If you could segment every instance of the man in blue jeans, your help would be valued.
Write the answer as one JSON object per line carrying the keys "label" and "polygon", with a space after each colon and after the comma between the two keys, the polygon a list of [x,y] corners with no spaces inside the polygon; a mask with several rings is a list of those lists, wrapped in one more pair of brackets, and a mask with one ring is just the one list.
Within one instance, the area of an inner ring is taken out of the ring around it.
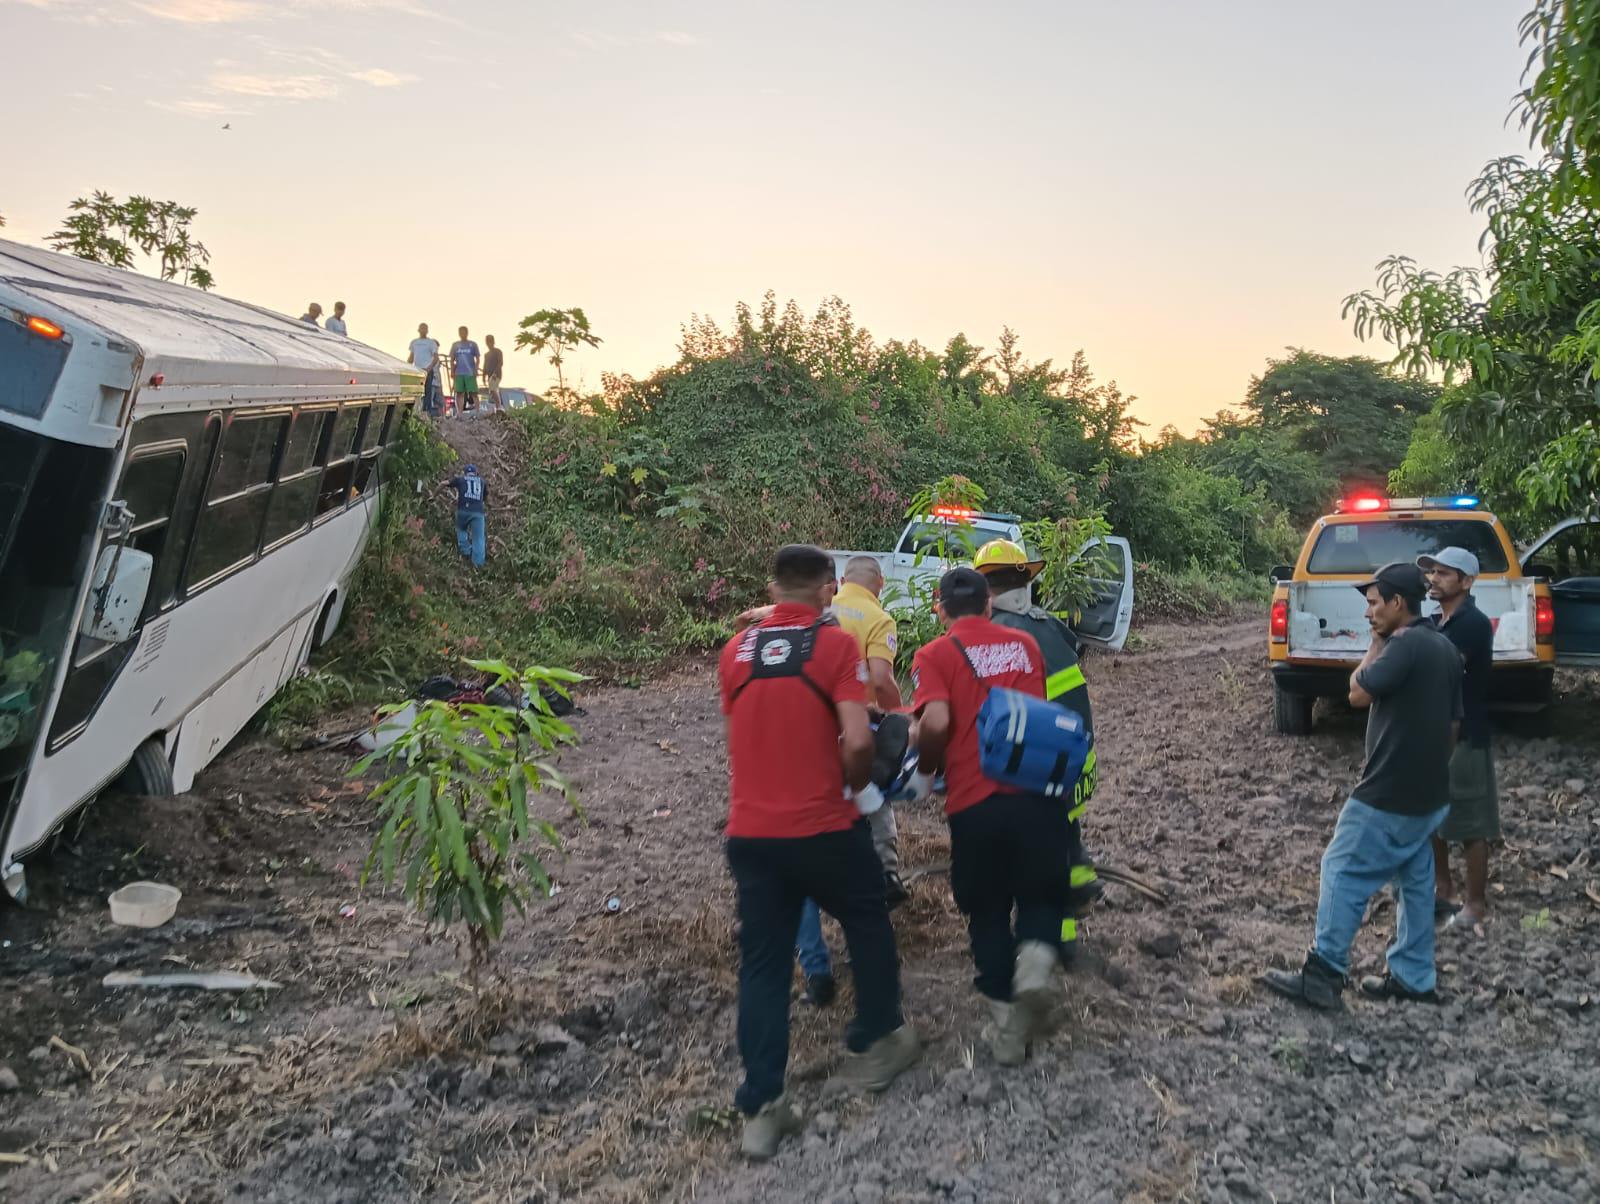
{"label": "man in blue jeans", "polygon": [[475,465],[467,464],[461,475],[451,479],[447,484],[457,492],[456,531],[459,550],[462,556],[470,558],[473,567],[480,567],[485,563],[486,545],[485,522],[486,484]]}
{"label": "man in blue jeans", "polygon": [[1462,715],[1461,660],[1453,645],[1420,615],[1428,583],[1417,565],[1395,562],[1378,569],[1373,578],[1358,585],[1367,598],[1366,616],[1373,633],[1367,654],[1350,679],[1349,698],[1353,707],[1369,708],[1364,774],[1341,812],[1321,865],[1321,885],[1314,942],[1300,971],[1269,970],[1260,978],[1264,986],[1297,1002],[1322,1010],[1339,1010],[1349,970],[1349,955],[1369,898],[1391,881],[1396,886],[1398,916],[1395,939],[1387,952],[1387,973],[1362,979],[1361,991],[1372,998],[1437,1003],[1434,957],[1434,859],[1431,838],[1449,813],[1449,766]]}

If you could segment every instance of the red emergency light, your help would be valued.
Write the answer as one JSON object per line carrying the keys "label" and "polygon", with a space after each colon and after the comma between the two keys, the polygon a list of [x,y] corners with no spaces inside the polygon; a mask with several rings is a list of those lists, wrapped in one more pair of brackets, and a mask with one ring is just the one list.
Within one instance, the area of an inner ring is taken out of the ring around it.
{"label": "red emergency light", "polygon": [[64,331],[59,325],[40,316],[28,316],[26,320],[26,326],[28,330],[35,334],[48,339],[59,339],[63,337]]}
{"label": "red emergency light", "polygon": [[969,508],[954,506],[935,506],[932,511],[932,515],[936,518],[957,522],[968,522],[975,512]]}
{"label": "red emergency light", "polygon": [[1341,513],[1372,513],[1388,510],[1390,506],[1389,498],[1375,494],[1358,494],[1340,499],[1336,510]]}

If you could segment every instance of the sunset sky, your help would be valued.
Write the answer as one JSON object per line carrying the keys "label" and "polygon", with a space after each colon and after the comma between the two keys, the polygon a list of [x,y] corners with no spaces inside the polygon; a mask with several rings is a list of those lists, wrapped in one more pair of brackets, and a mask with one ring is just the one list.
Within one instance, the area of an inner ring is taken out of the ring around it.
{"label": "sunset sky", "polygon": [[[1515,31],[1523,5],[1489,0],[1180,3],[1001,0],[997,3],[679,0],[566,4],[513,0],[0,0],[12,108],[0,185],[5,237],[40,243],[80,193],[145,193],[195,206],[221,292],[297,315],[309,300],[348,302],[351,335],[401,355],[421,319],[447,344],[460,324],[509,344],[519,317],[544,306],[584,306],[605,344],[574,359],[582,384],[597,387],[602,370],[643,374],[675,358],[680,325],[696,312],[722,319],[770,289],[808,309],[837,293],[874,334],[940,346],[958,330],[988,347],[1009,323],[1031,357],[1066,360],[1081,347],[1098,373],[1138,395],[1141,419],[1186,428],[1241,397],[1250,376],[1290,344],[1341,353],[1360,349],[1339,313],[1343,296],[1371,284],[1376,260],[1401,251],[1437,268],[1478,261],[1479,220],[1467,211],[1462,190],[1487,159],[1526,146],[1507,116],[1524,59]],[[554,373],[517,352],[507,381],[542,388]]]}

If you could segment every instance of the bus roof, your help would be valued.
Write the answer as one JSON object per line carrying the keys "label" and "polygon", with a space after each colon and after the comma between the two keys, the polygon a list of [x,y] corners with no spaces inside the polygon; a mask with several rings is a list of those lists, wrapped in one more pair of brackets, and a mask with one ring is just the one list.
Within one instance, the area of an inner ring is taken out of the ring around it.
{"label": "bus roof", "polygon": [[263,308],[171,282],[0,239],[0,292],[37,302],[42,315],[72,331],[89,323],[109,339],[129,343],[144,355],[144,376],[162,372],[168,385],[251,385],[347,383],[353,375],[363,384],[395,385],[420,376],[410,364],[360,343]]}

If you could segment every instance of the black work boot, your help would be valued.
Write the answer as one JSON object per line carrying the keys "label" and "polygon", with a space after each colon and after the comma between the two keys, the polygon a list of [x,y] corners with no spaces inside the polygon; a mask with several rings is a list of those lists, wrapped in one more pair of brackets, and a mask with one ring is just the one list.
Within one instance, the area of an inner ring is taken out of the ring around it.
{"label": "black work boot", "polygon": [[884,873],[886,901],[888,909],[894,910],[910,899],[910,893],[896,871],[891,870]]}
{"label": "black work boot", "polygon": [[834,977],[829,971],[805,977],[804,998],[817,1008],[826,1008],[834,1002],[837,992],[837,985]]}
{"label": "black work boot", "polygon": [[1343,1011],[1342,992],[1346,984],[1345,978],[1314,953],[1309,952],[1300,971],[1268,970],[1258,980],[1270,990],[1296,1002],[1323,1011]]}
{"label": "black work boot", "polygon": [[1361,979],[1359,986],[1362,994],[1366,997],[1377,1000],[1394,1000],[1402,1002],[1438,1004],[1440,1001],[1436,990],[1416,991],[1406,986],[1390,973],[1386,972],[1380,976],[1367,976]]}

